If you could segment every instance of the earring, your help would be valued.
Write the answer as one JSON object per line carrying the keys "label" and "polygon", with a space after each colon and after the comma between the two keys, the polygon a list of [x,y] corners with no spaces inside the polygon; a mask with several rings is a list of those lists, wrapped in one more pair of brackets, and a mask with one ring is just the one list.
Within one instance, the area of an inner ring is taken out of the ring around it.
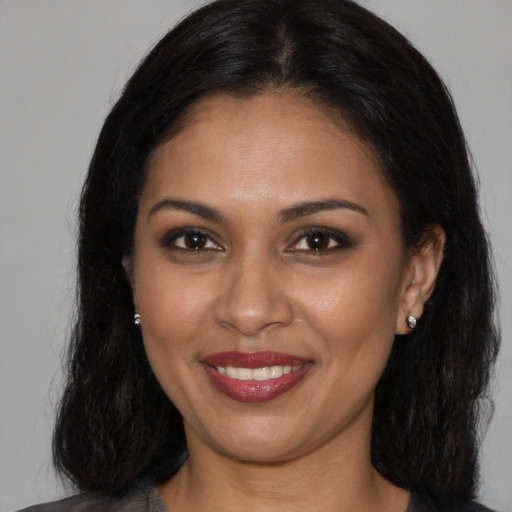
{"label": "earring", "polygon": [[134,314],[134,323],[136,326],[140,326],[141,324],[141,317],[139,313],[138,312]]}
{"label": "earring", "polygon": [[408,315],[406,319],[406,321],[407,327],[411,330],[412,330],[416,327],[417,323],[417,319],[416,317],[412,315]]}

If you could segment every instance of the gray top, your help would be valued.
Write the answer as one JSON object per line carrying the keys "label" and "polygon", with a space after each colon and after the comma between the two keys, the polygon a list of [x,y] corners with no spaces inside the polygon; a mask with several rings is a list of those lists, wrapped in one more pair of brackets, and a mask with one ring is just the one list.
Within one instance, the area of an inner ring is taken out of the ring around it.
{"label": "gray top", "polygon": [[133,491],[121,496],[113,497],[108,497],[93,493],[86,493],[80,494],[49,503],[31,506],[18,512],[169,512],[163,501],[156,487],[152,486],[140,489],[139,487]]}
{"label": "gray top", "polygon": [[[169,512],[155,486],[150,487],[138,488],[122,496],[114,497],[107,497],[89,493],[80,494],[50,503],[32,506],[18,512]],[[433,501],[426,497],[412,492],[406,512],[493,512],[481,505],[472,502],[441,507],[436,506]]]}

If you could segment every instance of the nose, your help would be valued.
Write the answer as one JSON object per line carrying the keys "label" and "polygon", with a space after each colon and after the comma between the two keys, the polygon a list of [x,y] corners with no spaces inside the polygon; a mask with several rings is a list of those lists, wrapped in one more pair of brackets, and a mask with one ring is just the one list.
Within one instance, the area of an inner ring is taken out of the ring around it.
{"label": "nose", "polygon": [[241,261],[233,262],[223,276],[221,293],[215,307],[215,320],[224,327],[236,331],[244,336],[252,337],[280,326],[285,326],[291,323],[293,319],[293,310],[291,302],[288,297],[282,271],[276,265],[262,259],[252,258],[245,258]]}

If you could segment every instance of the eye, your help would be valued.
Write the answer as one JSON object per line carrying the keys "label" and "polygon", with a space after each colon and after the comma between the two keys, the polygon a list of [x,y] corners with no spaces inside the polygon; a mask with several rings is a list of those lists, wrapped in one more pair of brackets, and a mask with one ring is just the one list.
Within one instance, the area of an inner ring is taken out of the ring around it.
{"label": "eye", "polygon": [[337,250],[349,248],[352,244],[349,238],[343,233],[339,231],[327,228],[320,228],[316,229],[311,229],[301,234],[301,236],[292,246],[288,248],[288,251],[293,252],[295,251],[311,253],[329,253]]}
{"label": "eye", "polygon": [[221,251],[222,247],[214,241],[211,237],[201,230],[195,229],[181,229],[167,234],[162,241],[162,246],[171,249],[176,249],[186,251]]}

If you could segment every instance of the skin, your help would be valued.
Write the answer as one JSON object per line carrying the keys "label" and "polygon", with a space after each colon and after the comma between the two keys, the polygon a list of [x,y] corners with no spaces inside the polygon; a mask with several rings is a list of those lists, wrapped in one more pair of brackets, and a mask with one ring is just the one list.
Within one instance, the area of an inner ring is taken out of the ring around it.
{"label": "skin", "polygon": [[[139,207],[133,255],[124,262],[132,284],[135,308],[141,313],[143,338],[150,363],[163,389],[183,415],[190,458],[174,478],[158,488],[169,510],[389,511],[406,510],[409,493],[392,485],[378,474],[370,463],[370,438],[375,386],[386,364],[395,334],[406,333],[406,315],[421,316],[423,305],[433,288],[443,253],[439,243],[427,243],[417,251],[403,250],[400,233],[399,204],[393,191],[382,178],[374,153],[339,120],[332,119],[321,107],[289,91],[240,100],[222,94],[201,100],[190,112],[183,130],[154,151]],[[271,401],[255,404],[238,402],[222,394],[211,384],[200,361],[210,354],[228,351],[257,352],[267,349],[309,359],[313,367],[293,389]],[[283,212],[301,203],[336,199],[351,203],[355,208],[337,207],[283,218]],[[196,207],[193,213],[163,200],[198,202],[217,212],[219,218],[205,218]],[[201,249],[189,249],[194,234],[183,234],[182,227],[201,232]],[[326,249],[315,249],[310,232],[313,227]]]}

